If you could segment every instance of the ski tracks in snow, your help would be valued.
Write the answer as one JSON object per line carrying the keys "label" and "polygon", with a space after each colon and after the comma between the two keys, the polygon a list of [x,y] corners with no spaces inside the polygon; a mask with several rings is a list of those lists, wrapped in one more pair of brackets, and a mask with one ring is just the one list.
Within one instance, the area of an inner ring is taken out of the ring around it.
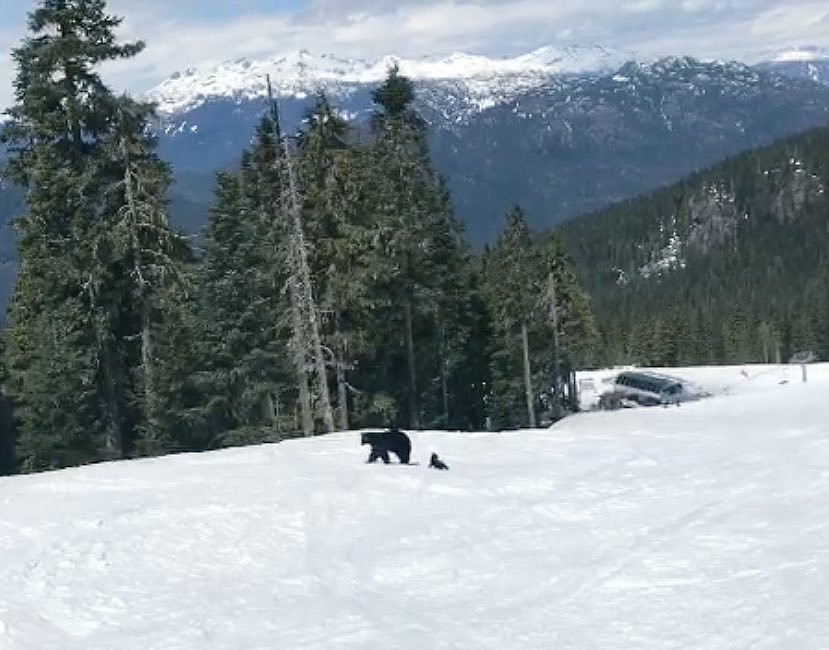
{"label": "ski tracks in snow", "polygon": [[829,521],[829,407],[823,403],[828,381],[814,386],[770,386],[786,399],[773,399],[761,391],[670,409],[579,416],[549,431],[490,434],[417,433],[412,436],[417,459],[436,448],[453,469],[436,473],[425,467],[368,466],[356,433],[247,449],[98,466],[45,475],[0,480],[0,649],[5,650],[273,650],[498,650],[711,649],[756,647],[762,650],[829,647],[823,612],[828,609],[829,549],[824,542]]}

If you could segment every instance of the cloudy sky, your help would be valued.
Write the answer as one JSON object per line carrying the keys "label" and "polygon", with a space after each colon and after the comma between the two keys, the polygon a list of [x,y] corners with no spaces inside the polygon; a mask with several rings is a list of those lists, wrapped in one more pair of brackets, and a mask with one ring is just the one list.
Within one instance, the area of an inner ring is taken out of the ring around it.
{"label": "cloudy sky", "polygon": [[[737,58],[750,61],[776,50],[805,44],[829,47],[829,1],[823,0],[109,0],[110,11],[126,17],[122,30],[124,38],[143,38],[149,46],[138,59],[108,72],[107,80],[115,86],[139,92],[148,89],[178,69],[197,64],[306,49],[312,52],[371,58],[393,53],[401,56],[440,55],[461,51],[498,56],[519,54],[544,45],[600,45],[637,52],[645,56],[664,54],[689,54],[705,58]],[[0,0],[0,107],[9,104],[12,67],[8,52],[25,34],[26,14],[34,7],[36,0]]]}

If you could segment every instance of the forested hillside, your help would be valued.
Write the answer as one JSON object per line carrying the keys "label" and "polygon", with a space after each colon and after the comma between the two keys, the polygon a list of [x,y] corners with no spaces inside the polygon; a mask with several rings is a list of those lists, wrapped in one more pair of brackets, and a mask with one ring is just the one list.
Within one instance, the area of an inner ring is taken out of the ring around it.
{"label": "forested hillside", "polygon": [[619,204],[603,212],[565,225],[564,234],[591,295],[603,334],[603,361],[661,364],[764,361],[787,358],[796,350],[811,349],[825,359],[829,354],[829,129],[817,129],[759,150],[740,155],[656,193]]}
{"label": "forested hillside", "polygon": [[[568,73],[515,71],[489,76],[425,79],[416,83],[414,105],[426,124],[431,158],[436,170],[446,179],[457,219],[465,227],[465,237],[476,249],[496,239],[504,213],[519,200],[532,227],[547,230],[567,218],[589,212],[664,185],[733,154],[827,122],[829,85],[802,76],[800,68],[755,68],[735,62],[700,61],[689,57],[669,57],[648,63],[614,61]],[[304,116],[320,87],[301,74],[281,71],[279,61],[256,65],[238,61],[210,70],[169,79],[148,95],[161,101],[161,114],[149,124],[158,137],[158,156],[172,167],[169,210],[172,222],[190,236],[200,232],[206,223],[217,171],[233,169],[269,105],[263,94],[266,72],[273,72],[282,125],[291,134],[302,128]],[[322,84],[336,110],[367,143],[371,138],[372,93],[377,84],[369,81],[343,81],[341,69]],[[0,313],[12,279],[12,269],[0,250]],[[7,221],[20,212],[0,203],[0,236],[8,239]],[[302,54],[296,64],[298,71],[306,68]]]}

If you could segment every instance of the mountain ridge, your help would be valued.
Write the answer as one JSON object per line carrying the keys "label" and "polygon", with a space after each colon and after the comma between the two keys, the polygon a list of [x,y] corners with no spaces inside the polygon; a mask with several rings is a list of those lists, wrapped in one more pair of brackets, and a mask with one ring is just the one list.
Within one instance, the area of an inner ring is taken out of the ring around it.
{"label": "mountain ridge", "polygon": [[[794,77],[734,61],[703,62],[689,56],[669,56],[650,63],[629,61],[600,73],[532,77],[525,88],[511,80],[506,90],[497,83],[501,78],[481,81],[482,91],[477,95],[455,80],[437,79],[415,82],[419,110],[429,124],[432,153],[439,170],[447,177],[458,213],[476,246],[493,240],[501,216],[514,201],[524,203],[536,227],[549,228],[557,222],[674,181],[724,157],[827,122],[829,118],[829,86],[799,75]],[[189,175],[179,188],[194,195],[187,184],[194,179],[234,165],[267,106],[262,96],[244,97],[207,99],[194,109],[162,119],[161,153],[179,173]],[[371,113],[371,83],[333,86],[330,98],[354,124],[366,123]],[[296,97],[290,91],[279,97],[284,125],[289,131],[299,127],[310,98],[305,90]]]}
{"label": "mountain ridge", "polygon": [[595,44],[590,46],[574,45],[561,47],[545,46],[515,56],[495,57],[459,52],[442,57],[405,58],[390,54],[373,60],[338,56],[330,53],[315,54],[305,49],[258,58],[239,58],[215,64],[191,66],[174,73],[147,92],[146,97],[157,104],[159,113],[164,118],[191,111],[211,100],[226,98],[243,101],[267,96],[266,76],[270,76],[274,92],[279,96],[303,97],[314,90],[341,91],[343,86],[372,84],[381,81],[391,66],[398,66],[402,73],[418,82],[453,81],[464,85],[466,92],[478,96],[482,108],[487,108],[500,99],[507,100],[519,93],[538,87],[556,78],[574,76],[597,76],[632,62],[648,66],[664,59],[691,58],[706,63],[730,63],[773,70],[782,66],[829,66],[829,51],[818,46],[804,45],[771,52],[755,62],[732,59],[685,57],[668,54],[644,57],[632,51],[609,48]]}
{"label": "mountain ridge", "polygon": [[337,57],[331,54],[314,55],[307,50],[286,54],[279,54],[259,59],[242,58],[206,66],[193,66],[173,74],[148,92],[147,97],[157,103],[160,115],[167,116],[194,109],[211,99],[220,98],[252,99],[265,97],[267,93],[266,75],[271,75],[275,93],[301,95],[317,86],[336,90],[336,84],[372,84],[382,81],[390,67],[397,65],[402,73],[417,81],[451,80],[462,81],[513,79],[518,90],[549,77],[586,73],[597,73],[622,64],[626,60],[634,58],[632,54],[595,45],[558,48],[547,46],[513,57],[496,58],[458,52],[445,57],[404,58],[390,54],[375,60]]}
{"label": "mountain ridge", "polygon": [[[571,71],[595,55],[607,66],[601,73],[531,73],[517,77],[484,75],[461,83],[456,79],[416,80],[417,106],[430,125],[430,142],[436,167],[447,178],[458,216],[466,225],[468,237],[476,247],[493,240],[505,211],[515,202],[523,203],[535,228],[547,229],[564,220],[664,186],[726,157],[825,123],[829,120],[829,62],[818,49],[799,48],[799,55],[777,55],[778,62],[755,66],[737,62],[703,62],[688,56],[665,57],[649,63],[630,61],[617,65],[616,54],[599,49],[572,59]],[[196,108],[164,114],[157,125],[160,156],[173,166],[175,183],[171,190],[171,214],[175,223],[191,234],[200,231],[208,213],[215,171],[235,167],[268,103],[260,94],[248,99],[242,94],[210,98],[205,91]],[[330,98],[353,123],[364,125],[372,111],[371,92],[376,84],[332,82]],[[292,130],[300,126],[314,88],[297,89],[289,85],[277,86],[285,128]],[[13,276],[12,255],[0,249],[0,304],[8,293]],[[9,218],[15,213],[16,201],[0,201],[0,228],[11,249]],[[546,50],[535,57],[547,66],[559,55]],[[459,71],[468,61],[459,56],[451,60]],[[266,88],[264,74],[248,70]],[[825,63],[828,75],[812,74]],[[187,83],[198,79],[194,71]]]}

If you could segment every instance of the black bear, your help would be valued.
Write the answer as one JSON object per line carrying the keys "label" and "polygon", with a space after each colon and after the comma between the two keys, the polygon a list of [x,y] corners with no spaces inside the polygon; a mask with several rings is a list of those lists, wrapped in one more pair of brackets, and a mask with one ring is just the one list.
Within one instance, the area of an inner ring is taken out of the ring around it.
{"label": "black bear", "polygon": [[386,432],[367,432],[362,434],[361,439],[361,445],[371,444],[371,450],[367,462],[372,463],[381,458],[387,465],[390,461],[388,452],[392,452],[398,457],[401,464],[409,464],[411,449],[411,442],[408,436],[403,432],[396,429],[392,429]]}
{"label": "black bear", "polygon": [[436,453],[432,453],[429,466],[430,468],[434,468],[440,470],[448,470],[449,468],[438,456]]}

